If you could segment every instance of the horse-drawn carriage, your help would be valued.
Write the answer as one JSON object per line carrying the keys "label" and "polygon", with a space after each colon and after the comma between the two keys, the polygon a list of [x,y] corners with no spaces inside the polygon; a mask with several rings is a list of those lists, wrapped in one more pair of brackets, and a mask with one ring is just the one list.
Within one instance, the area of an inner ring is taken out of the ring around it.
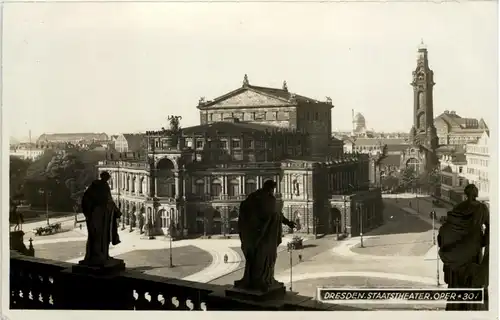
{"label": "horse-drawn carriage", "polygon": [[302,238],[298,236],[294,236],[291,241],[287,243],[288,249],[295,250],[299,250],[303,248],[303,240]]}
{"label": "horse-drawn carriage", "polygon": [[53,234],[61,231],[61,223],[54,223],[56,224],[51,224],[43,227],[39,227],[35,229],[34,230],[35,235],[38,236]]}

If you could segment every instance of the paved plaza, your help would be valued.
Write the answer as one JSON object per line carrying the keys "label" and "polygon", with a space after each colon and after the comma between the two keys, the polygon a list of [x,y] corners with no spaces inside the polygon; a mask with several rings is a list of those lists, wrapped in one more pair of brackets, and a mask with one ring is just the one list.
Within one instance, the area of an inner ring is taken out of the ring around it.
{"label": "paved plaza", "polygon": [[[286,243],[290,241],[293,235],[286,235],[278,251],[278,259],[276,265],[276,278],[290,288],[290,265],[292,273],[292,290],[302,295],[315,297],[317,286],[418,287],[435,288],[442,285],[442,267],[437,259],[437,249],[433,241],[436,233],[432,231],[432,221],[427,214],[433,209],[430,201],[419,199],[419,213],[408,201],[415,201],[413,196],[397,198],[384,198],[384,225],[366,234],[363,238],[363,248],[360,237],[337,241],[335,236],[327,236],[317,240],[310,236],[304,239],[304,249],[294,251],[290,254],[286,249]],[[149,274],[222,285],[232,284],[243,276],[244,262],[239,239],[195,239],[172,241],[173,268],[169,268],[170,242],[166,237],[160,236],[153,240],[146,239],[135,231],[131,232],[127,229],[119,232],[122,244],[110,248],[110,255],[125,260],[128,268]],[[73,221],[63,221],[63,228],[73,230],[49,236],[33,236],[36,257],[66,261],[75,263],[83,258],[85,250],[86,228],[73,228]],[[34,229],[40,222],[24,225],[24,231]],[[226,253],[228,257],[228,264],[223,261]],[[383,306],[391,309],[395,306]],[[440,226],[436,222],[435,229]],[[445,212],[446,208],[439,208]]]}

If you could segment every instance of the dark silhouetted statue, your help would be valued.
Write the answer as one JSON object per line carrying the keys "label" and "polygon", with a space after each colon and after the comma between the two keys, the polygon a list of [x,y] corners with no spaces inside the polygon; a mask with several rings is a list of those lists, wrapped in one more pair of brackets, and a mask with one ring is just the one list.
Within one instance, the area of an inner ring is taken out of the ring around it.
{"label": "dark silhouetted statue", "polygon": [[274,277],[275,265],[277,257],[277,248],[282,240],[282,223],[294,229],[295,224],[284,217],[278,210],[274,193],[277,184],[273,180],[269,180],[264,183],[263,188],[252,193],[241,203],[238,224],[242,250],[246,260],[244,275],[242,279],[235,282],[235,288],[247,290],[254,290],[262,292],[266,292],[275,288],[283,288],[283,284],[276,281]]}
{"label": "dark silhouetted statue", "polygon": [[107,267],[123,260],[114,259],[109,256],[109,244],[118,245],[120,241],[118,234],[118,223],[117,219],[122,215],[119,209],[115,204],[111,196],[110,188],[107,182],[110,178],[109,172],[102,172],[100,176],[102,179],[93,181],[85,193],[82,199],[82,210],[85,216],[88,233],[85,258],[79,263],[82,265],[97,267]]}
{"label": "dark silhouetted statue", "polygon": [[487,301],[489,250],[489,209],[484,203],[477,201],[478,191],[475,185],[470,184],[465,187],[465,192],[467,199],[454,207],[452,211],[448,212],[446,222],[440,227],[438,237],[439,255],[443,263],[444,279],[449,288],[485,288],[485,304],[447,304],[446,310],[482,310],[487,309]]}

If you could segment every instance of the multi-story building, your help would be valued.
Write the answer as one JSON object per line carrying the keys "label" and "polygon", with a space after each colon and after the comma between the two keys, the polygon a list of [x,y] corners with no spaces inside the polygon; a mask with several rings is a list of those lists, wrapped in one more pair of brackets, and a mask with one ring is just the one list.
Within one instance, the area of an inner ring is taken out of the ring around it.
{"label": "multi-story building", "polygon": [[348,137],[343,142],[344,152],[349,153],[354,152],[359,153],[370,154],[374,155],[375,154],[380,153],[385,145],[390,146],[391,151],[401,150],[405,149],[408,145],[408,140],[403,138],[390,138],[374,137],[370,138],[352,137]]}
{"label": "multi-story building", "polygon": [[70,143],[75,145],[84,142],[108,141],[109,139],[108,135],[104,133],[56,133],[52,134],[42,134],[37,140],[37,144],[58,143]]}
{"label": "multi-story building", "polygon": [[476,185],[479,191],[479,200],[489,200],[490,196],[490,173],[492,164],[490,160],[490,154],[491,150],[489,133],[485,130],[476,143],[470,143],[466,145],[466,152],[465,154],[467,165],[465,176],[470,184],[471,183]]}
{"label": "multi-story building", "polygon": [[119,134],[114,140],[114,147],[117,152],[135,152],[139,151],[143,149],[143,145],[145,138],[145,134],[130,134],[124,133],[126,134]]}
{"label": "multi-story building", "polygon": [[439,160],[440,162],[440,198],[451,203],[458,203],[464,199],[464,189],[467,183],[465,175],[467,163],[465,154],[461,153],[452,153],[450,154],[445,154],[441,155]]}
{"label": "multi-story building", "polygon": [[455,111],[450,111],[446,110],[446,111],[434,119],[434,125],[436,127],[440,145],[463,145],[477,141],[482,135],[484,131],[489,131],[488,127],[483,119],[478,120],[473,118],[463,118],[457,115]]}
{"label": "multi-story building", "polygon": [[[413,88],[413,125],[410,131],[408,138],[402,136],[397,138],[372,138],[368,140],[360,138],[354,140],[352,144],[352,149],[359,152],[366,152],[371,155],[370,178],[372,184],[379,185],[385,176],[394,176],[399,174],[404,168],[412,168],[417,176],[426,172],[432,171],[438,164],[438,139],[435,127],[433,121],[433,88],[435,84],[433,80],[434,74],[429,65],[428,52],[422,43],[418,50],[416,69],[412,72],[413,80],[411,84]],[[387,145],[387,154],[381,158],[383,145]]]}
{"label": "multi-story building", "polygon": [[292,129],[309,134],[312,156],[323,156],[330,153],[331,123],[332,110],[333,106],[331,98],[327,97],[325,101],[321,101],[290,92],[285,80],[281,89],[250,85],[247,75],[245,75],[242,86],[224,95],[208,101],[203,98],[199,100],[198,108],[200,112],[200,123],[205,124],[236,119],[242,122],[246,122],[269,125],[277,127]]}
{"label": "multi-story building", "polygon": [[10,155],[13,156],[23,159],[30,160],[35,160],[38,158],[45,152],[46,148],[41,147],[33,143],[27,143],[25,144],[19,144],[10,148]]}
{"label": "multi-story building", "polygon": [[382,223],[380,189],[369,189],[368,168],[369,160],[367,155],[342,154],[338,157],[326,156],[310,156],[312,148],[317,144],[310,134],[297,130],[296,123],[285,126],[252,119],[246,123],[244,113],[234,106],[237,100],[240,109],[266,113],[277,108],[269,101],[276,98],[260,87],[249,87],[247,83],[243,90],[225,95],[230,102],[225,102],[223,98],[217,99],[216,111],[221,105],[232,106],[232,118],[224,117],[217,121],[211,120],[207,107],[200,108],[202,125],[179,129],[177,117],[173,117],[170,129],[146,133],[147,147],[141,152],[113,155],[99,165],[99,170],[111,172],[110,183],[114,197],[125,213],[125,224],[144,216],[145,225],[150,224],[155,233],[164,234],[173,229],[180,235],[195,234],[227,234],[237,232],[239,203],[250,193],[261,187],[266,180],[275,180],[278,184],[276,194],[280,207],[285,216],[297,223],[299,232],[318,234],[333,233],[337,230],[355,235],[360,231],[358,227],[361,218],[366,232]]}

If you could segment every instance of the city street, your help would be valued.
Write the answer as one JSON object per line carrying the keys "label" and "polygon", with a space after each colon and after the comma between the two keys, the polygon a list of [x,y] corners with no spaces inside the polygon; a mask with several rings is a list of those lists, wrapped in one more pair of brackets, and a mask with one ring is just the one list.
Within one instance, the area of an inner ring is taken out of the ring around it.
{"label": "city street", "polygon": [[[439,281],[442,286],[442,277],[441,266],[437,264],[437,250],[433,243],[432,221],[428,216],[433,203],[419,198],[419,212],[409,207],[409,201],[415,202],[414,197],[408,196],[397,200],[393,198],[384,198],[384,225],[364,235],[362,248],[360,237],[337,241],[335,236],[329,236],[319,239],[306,237],[303,250],[293,250],[290,264],[290,253],[286,249],[286,244],[294,235],[286,235],[279,249],[276,267],[276,278],[285,283],[290,289],[290,265],[292,266],[292,290],[301,294],[314,297],[318,286],[425,287],[436,287],[438,283],[437,275],[439,269]],[[169,268],[169,240],[161,235],[154,240],[147,240],[136,231],[130,233],[127,229],[119,232],[123,243],[110,249],[111,255],[125,260],[128,267],[145,273],[223,285],[233,284],[235,280],[242,279],[244,263],[238,239],[201,239],[181,240],[172,242],[172,254],[175,267]],[[74,218],[55,218],[52,222],[61,222],[68,231],[48,236],[33,236],[36,255],[38,257],[61,260],[75,263],[82,259],[85,252],[86,228],[74,228]],[[46,221],[24,224],[25,232],[44,225]],[[228,263],[223,262],[224,254],[228,254]],[[446,212],[445,208],[439,208],[440,212]],[[395,306],[383,306],[383,308],[392,308]],[[300,253],[303,261],[298,261]],[[425,306],[418,306],[422,309],[429,308]]]}

